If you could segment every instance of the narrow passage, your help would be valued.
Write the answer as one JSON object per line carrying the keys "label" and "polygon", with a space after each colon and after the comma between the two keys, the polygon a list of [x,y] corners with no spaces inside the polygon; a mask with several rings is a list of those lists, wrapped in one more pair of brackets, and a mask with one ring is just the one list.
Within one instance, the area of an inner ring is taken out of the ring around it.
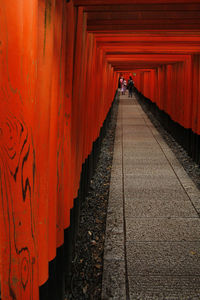
{"label": "narrow passage", "polygon": [[200,221],[199,217],[200,209],[200,193],[174,155],[143,111],[135,98],[129,98],[125,95],[120,97],[118,117],[116,132],[108,209],[104,258],[104,267],[102,293],[102,299],[178,299],[200,299]]}

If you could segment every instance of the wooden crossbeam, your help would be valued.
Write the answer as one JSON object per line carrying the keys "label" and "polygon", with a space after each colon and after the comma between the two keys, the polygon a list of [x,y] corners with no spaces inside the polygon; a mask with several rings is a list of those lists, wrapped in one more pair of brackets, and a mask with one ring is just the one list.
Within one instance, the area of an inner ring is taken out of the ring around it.
{"label": "wooden crossbeam", "polygon": [[[83,7],[90,6],[99,6],[106,5],[104,6],[113,5],[124,5],[126,2],[126,6],[128,4],[169,4],[174,4],[174,1],[172,0],[125,0],[127,1],[121,0],[94,0],[96,1],[90,0],[73,0],[74,5],[77,6],[85,6]],[[176,4],[194,4],[199,3],[199,0],[191,0],[193,1],[187,0],[176,0]]]}

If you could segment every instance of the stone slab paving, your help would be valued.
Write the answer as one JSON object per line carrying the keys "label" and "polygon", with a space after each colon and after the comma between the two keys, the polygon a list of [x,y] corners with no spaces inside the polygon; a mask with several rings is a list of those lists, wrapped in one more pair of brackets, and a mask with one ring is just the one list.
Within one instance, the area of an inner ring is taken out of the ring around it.
{"label": "stone slab paving", "polygon": [[131,300],[139,299],[164,300],[196,300],[200,298],[200,192],[179,163],[174,155],[141,108],[135,98],[131,99],[124,95],[120,99],[114,151],[107,219],[104,258],[104,266],[102,288],[102,300],[110,299]]}

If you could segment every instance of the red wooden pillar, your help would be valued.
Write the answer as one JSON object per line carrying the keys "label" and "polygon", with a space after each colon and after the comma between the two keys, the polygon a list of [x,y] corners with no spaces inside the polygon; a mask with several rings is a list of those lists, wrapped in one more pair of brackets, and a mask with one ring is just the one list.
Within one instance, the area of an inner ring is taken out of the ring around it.
{"label": "red wooden pillar", "polygon": [[167,71],[166,78],[167,85],[166,90],[167,91],[166,98],[166,103],[164,108],[165,108],[166,113],[171,114],[171,99],[173,91],[172,90],[172,67],[171,65],[167,65],[167,68],[166,73]]}
{"label": "red wooden pillar", "polygon": [[144,72],[141,72],[140,75],[140,82],[141,92],[144,93]]}
{"label": "red wooden pillar", "polygon": [[84,139],[86,134],[84,124],[87,117],[86,112],[86,108],[85,104],[87,100],[86,82],[87,80],[86,73],[87,75],[87,59],[88,59],[87,55],[88,39],[86,29],[86,14],[83,14],[82,33],[82,48],[81,55],[80,76],[81,80],[79,82],[79,86],[77,86],[79,97],[78,101],[77,114],[77,124],[79,128],[78,132],[77,147],[77,159],[78,157],[77,173],[78,177],[77,178],[77,185],[79,188],[80,181],[80,177],[81,173],[82,165],[85,159],[83,150],[84,148]]}
{"label": "red wooden pillar", "polygon": [[49,260],[52,260],[56,254],[56,248],[63,244],[63,213],[62,176],[62,161],[63,139],[63,129],[62,125],[63,121],[63,110],[62,83],[62,67],[64,67],[63,56],[64,45],[63,44],[63,31],[65,27],[63,17],[64,9],[63,0],[60,1],[56,0],[55,3],[54,35],[53,62],[51,93],[51,97],[50,101],[51,105],[50,112],[50,128],[49,157],[49,231]]}
{"label": "red wooden pillar", "polygon": [[56,0],[52,2],[51,20],[53,28],[52,29],[53,38],[52,47],[53,47],[52,51],[52,55],[51,60],[52,58],[51,82],[51,86],[49,86],[50,91],[49,106],[50,104],[49,116],[50,120],[49,121],[49,147],[48,156],[49,166],[48,179],[49,183],[48,206],[48,231],[49,235],[48,242],[48,257],[49,261],[53,260],[56,255],[56,220],[57,198],[57,146],[56,148],[57,140],[57,111],[58,93],[57,89],[58,89],[56,80],[58,71],[57,66],[57,56],[56,49],[57,45],[54,45],[57,43],[56,28],[58,20],[58,17],[56,9]]}
{"label": "red wooden pillar", "polygon": [[161,65],[158,69],[158,96],[157,103],[156,103],[159,108],[160,108],[162,95],[163,83],[163,71]]}
{"label": "red wooden pillar", "polygon": [[175,65],[172,65],[171,76],[171,88],[172,86],[171,99],[170,97],[171,101],[170,106],[171,106],[171,110],[170,114],[171,118],[172,118],[174,111],[174,103],[176,98],[175,91],[176,87],[175,76]]}
{"label": "red wooden pillar", "polygon": [[93,95],[93,90],[95,89],[96,79],[94,83],[94,81],[92,70],[94,62],[94,38],[93,34],[88,34],[88,55],[87,70],[87,74],[86,79],[87,77],[85,88],[85,95],[86,99],[85,104],[85,112],[86,116],[85,121],[85,132],[86,134],[84,148],[85,158],[87,158],[87,157],[91,151],[91,133],[92,129],[91,122],[91,103]]}
{"label": "red wooden pillar", "polygon": [[47,2],[40,1],[39,4],[38,26],[39,30],[38,49],[38,75],[36,112],[36,118],[35,120],[39,130],[37,130],[37,141],[36,164],[38,167],[36,170],[37,174],[36,183],[37,187],[38,207],[38,223],[39,267],[39,284],[42,285],[47,281],[48,277],[49,249],[49,213],[52,213],[49,209],[49,194],[52,190],[49,186],[49,159],[50,115],[50,110],[52,90],[51,91],[52,83],[52,74],[55,66],[53,65],[54,37],[54,23],[55,1]]}
{"label": "red wooden pillar", "polygon": [[85,59],[84,76],[83,74],[84,80],[84,114],[83,135],[83,157],[82,162],[84,163],[86,158],[87,158],[91,150],[91,145],[90,147],[91,142],[90,139],[91,134],[91,130],[89,114],[89,110],[91,105],[91,91],[95,83],[92,81],[94,80],[91,75],[91,70],[93,62],[94,39],[94,38],[93,34],[87,34],[86,43],[87,47],[86,48],[85,55]]}
{"label": "red wooden pillar", "polygon": [[[184,123],[185,113],[184,105],[185,101],[185,90],[186,86],[185,79],[185,72],[186,72],[185,68],[185,64],[184,62],[180,62],[179,65],[179,83],[178,87],[179,93],[179,103],[183,102],[183,105],[180,104],[179,107],[180,114],[179,115],[178,121],[181,125],[182,124]],[[191,96],[190,99],[186,99],[186,101],[191,101]]]}
{"label": "red wooden pillar", "polygon": [[64,228],[69,227],[70,223],[70,210],[73,206],[72,182],[73,178],[72,176],[74,171],[71,164],[71,128],[72,118],[71,114],[72,104],[72,93],[73,71],[74,49],[75,25],[75,10],[72,2],[70,1],[67,5],[67,12],[66,20],[67,24],[66,37],[66,59],[65,64],[66,62],[65,75],[65,96],[66,94],[64,105],[64,165],[63,169],[64,185],[64,195],[65,199],[64,214]]}
{"label": "red wooden pillar", "polygon": [[21,0],[13,2],[8,0],[1,3],[0,12],[0,38],[1,42],[0,61],[0,187],[1,191],[0,212],[0,241],[2,266],[1,289],[1,296],[3,300],[10,299],[38,299],[38,266],[37,247],[38,243],[37,236],[37,203],[35,186],[37,173],[36,150],[37,145],[34,132],[38,131],[38,127],[34,125],[34,113],[36,102],[37,55],[37,13],[38,9],[36,0],[24,1]]}
{"label": "red wooden pillar", "polygon": [[73,91],[72,114],[72,122],[71,149],[72,172],[73,194],[73,196],[74,200],[77,196],[79,184],[80,176],[80,174],[78,174],[79,170],[79,163],[78,150],[80,133],[79,128],[79,118],[78,120],[79,114],[79,106],[81,87],[82,81],[81,83],[82,77],[81,70],[82,68],[81,63],[82,56],[83,28],[83,10],[82,8],[78,8],[77,13],[77,25],[76,34],[75,57],[74,67],[73,82]]}
{"label": "red wooden pillar", "polygon": [[[64,240],[64,230],[66,227],[66,219],[69,219],[69,206],[70,198],[71,194],[69,189],[66,189],[65,184],[66,181],[65,176],[66,176],[65,169],[65,165],[66,147],[69,147],[66,143],[66,138],[70,138],[65,136],[66,132],[66,104],[67,100],[66,91],[66,73],[68,50],[67,40],[68,22],[68,10],[67,5],[65,0],[62,0],[62,9],[60,8],[61,13],[62,17],[62,22],[60,22],[61,38],[60,60],[59,63],[59,74],[60,74],[58,83],[59,85],[59,92],[58,115],[58,138],[57,153],[58,177],[57,196],[59,200],[59,209],[57,213],[57,224],[58,228],[62,228],[59,235],[57,237],[57,247],[63,244]],[[66,167],[70,171],[70,166],[69,161]],[[58,224],[58,219],[60,220]]]}
{"label": "red wooden pillar", "polygon": [[150,87],[150,97],[151,101],[154,101],[154,97],[155,85],[155,77],[154,70],[151,70],[150,73],[150,83],[149,81]]}
{"label": "red wooden pillar", "polygon": [[154,102],[157,103],[158,99],[158,83],[159,85],[158,80],[158,68],[156,68],[155,71],[155,96],[154,100],[155,98]]}
{"label": "red wooden pillar", "polygon": [[[182,107],[183,102],[183,98],[182,100],[180,96],[180,62],[178,62],[178,64],[177,62],[175,66],[176,74],[175,72],[176,76],[176,88],[174,92],[175,92],[175,98],[174,109],[174,113],[173,120],[177,122],[181,121],[180,120],[180,104]],[[181,103],[180,101],[181,100]]]}
{"label": "red wooden pillar", "polygon": [[191,128],[191,110],[192,92],[192,68],[191,57],[189,54],[185,63],[185,91],[184,104],[183,104],[185,111],[184,118],[184,122],[182,125],[186,128]]}

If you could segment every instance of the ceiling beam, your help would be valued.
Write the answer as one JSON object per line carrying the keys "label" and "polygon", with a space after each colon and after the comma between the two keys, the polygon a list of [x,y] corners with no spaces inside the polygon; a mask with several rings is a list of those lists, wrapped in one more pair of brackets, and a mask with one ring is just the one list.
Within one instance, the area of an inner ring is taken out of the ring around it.
{"label": "ceiling beam", "polygon": [[[174,4],[175,1],[171,0],[125,0],[127,1],[121,0],[80,0],[73,0],[74,5],[77,6],[84,6],[82,7],[91,6],[99,6],[106,5],[104,6],[113,5],[120,5],[139,4]],[[176,4],[199,4],[199,0],[191,0],[193,1],[187,0],[176,0]]]}
{"label": "ceiling beam", "polygon": [[103,5],[93,6],[95,5],[89,6],[84,6],[84,11],[89,13],[94,12],[123,12],[131,11],[135,12],[140,11],[150,11],[148,12],[155,11],[175,11],[173,12],[179,11],[183,11],[181,12],[188,11],[199,11],[200,9],[200,4],[199,2],[195,3],[180,3],[174,3],[176,2],[165,4],[167,3],[151,4],[143,4],[139,3],[133,4],[125,4],[128,2],[123,2],[123,5]]}

